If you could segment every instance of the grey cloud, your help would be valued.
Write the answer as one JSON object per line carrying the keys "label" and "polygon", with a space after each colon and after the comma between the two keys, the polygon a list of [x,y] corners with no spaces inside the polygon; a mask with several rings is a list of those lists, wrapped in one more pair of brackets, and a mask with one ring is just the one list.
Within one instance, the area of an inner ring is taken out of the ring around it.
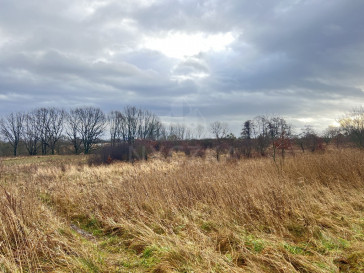
{"label": "grey cloud", "polygon": [[202,58],[198,56],[194,57],[191,57],[178,64],[173,70],[173,73],[179,75],[187,75],[204,74],[208,74],[210,71],[209,67],[206,61]]}
{"label": "grey cloud", "polygon": [[[260,114],[270,112],[280,113],[296,121],[300,115],[313,118],[332,117],[364,102],[363,60],[364,56],[364,18],[361,13],[364,8],[363,0],[303,1],[282,0],[266,1],[231,0],[227,1],[213,0],[187,0],[183,1],[161,0],[143,2],[135,1],[68,1],[62,0],[28,1],[0,0],[0,113],[54,103],[64,106],[88,104],[98,105],[107,111],[129,104],[139,105],[153,110],[162,115],[186,115],[185,111],[174,111],[176,102],[185,102],[208,120],[220,119],[234,122]],[[237,39],[226,50],[218,52],[211,51],[181,60],[169,58],[162,53],[143,48],[144,37],[163,37],[170,33],[193,33],[218,34],[232,32]],[[207,74],[205,78],[188,77],[199,73]],[[184,80],[176,80],[176,76],[186,77]]]}

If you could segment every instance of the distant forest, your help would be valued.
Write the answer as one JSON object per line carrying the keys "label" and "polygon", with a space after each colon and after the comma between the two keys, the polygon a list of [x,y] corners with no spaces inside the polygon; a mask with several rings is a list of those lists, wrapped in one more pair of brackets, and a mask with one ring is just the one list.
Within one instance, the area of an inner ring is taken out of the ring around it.
{"label": "distant forest", "polygon": [[[195,128],[190,128],[183,124],[164,124],[157,115],[150,111],[127,105],[122,111],[112,111],[106,115],[99,107],[81,107],[68,110],[53,107],[45,108],[39,108],[27,113],[15,112],[1,118],[0,123],[0,156],[63,154],[88,154],[100,147],[123,145],[134,146],[141,143],[162,151],[161,147],[178,150],[182,146],[187,155],[186,149],[198,151],[209,148],[216,150],[217,157],[225,151],[238,156],[250,157],[254,155],[267,155],[267,151],[273,151],[274,155],[278,151],[283,152],[297,147],[301,152],[323,150],[330,144],[338,148],[350,146],[364,148],[364,107],[354,109],[339,120],[340,127],[329,127],[321,134],[316,133],[311,126],[305,126],[299,134],[292,134],[292,127],[284,118],[277,116],[259,116],[243,122],[240,135],[236,136],[229,132],[227,123],[215,121],[206,128],[200,124]],[[213,138],[205,138],[206,134],[213,135]]]}

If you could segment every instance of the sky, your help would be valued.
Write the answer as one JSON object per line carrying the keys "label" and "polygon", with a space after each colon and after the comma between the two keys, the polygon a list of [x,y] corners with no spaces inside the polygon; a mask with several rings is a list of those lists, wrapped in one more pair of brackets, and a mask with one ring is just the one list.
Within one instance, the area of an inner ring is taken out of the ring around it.
{"label": "sky", "polygon": [[133,105],[154,111],[165,122],[184,123],[192,128],[200,123],[206,127],[215,120],[227,122],[231,131],[238,135],[244,121],[259,115],[280,115],[289,121],[298,130],[305,125],[311,125],[319,130],[336,123],[338,118],[355,107],[364,104],[364,1],[360,0],[182,0],[31,0],[0,0],[0,116],[16,111],[28,111],[38,107],[62,107],[97,106],[106,112],[123,109],[125,105]]}

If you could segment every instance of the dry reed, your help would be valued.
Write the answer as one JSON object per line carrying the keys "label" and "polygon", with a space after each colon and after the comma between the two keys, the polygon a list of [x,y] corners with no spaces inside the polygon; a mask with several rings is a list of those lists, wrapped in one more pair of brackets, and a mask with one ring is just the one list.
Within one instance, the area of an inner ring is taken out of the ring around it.
{"label": "dry reed", "polygon": [[[87,271],[92,272],[193,272],[337,272],[362,272],[364,265],[364,217],[364,152],[355,150],[329,151],[324,154],[308,154],[287,158],[283,164],[276,165],[272,160],[264,158],[247,160],[218,162],[211,160],[194,159],[177,156],[167,162],[159,159],[134,164],[122,163],[93,167],[71,163],[52,164],[2,165],[0,224],[0,270],[11,272]],[[94,240],[76,232],[72,225],[93,236]]]}

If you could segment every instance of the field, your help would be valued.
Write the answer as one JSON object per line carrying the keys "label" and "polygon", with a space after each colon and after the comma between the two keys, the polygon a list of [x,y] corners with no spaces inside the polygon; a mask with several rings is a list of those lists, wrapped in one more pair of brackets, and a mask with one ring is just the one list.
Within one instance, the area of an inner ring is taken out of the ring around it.
{"label": "field", "polygon": [[190,158],[177,154],[165,160],[157,156],[146,161],[134,163],[116,163],[100,166],[88,166],[86,156],[54,156],[7,158],[0,162],[0,272],[364,272],[364,151],[347,149],[315,153],[298,154],[275,164],[271,158],[216,161],[213,157],[205,159]]}

